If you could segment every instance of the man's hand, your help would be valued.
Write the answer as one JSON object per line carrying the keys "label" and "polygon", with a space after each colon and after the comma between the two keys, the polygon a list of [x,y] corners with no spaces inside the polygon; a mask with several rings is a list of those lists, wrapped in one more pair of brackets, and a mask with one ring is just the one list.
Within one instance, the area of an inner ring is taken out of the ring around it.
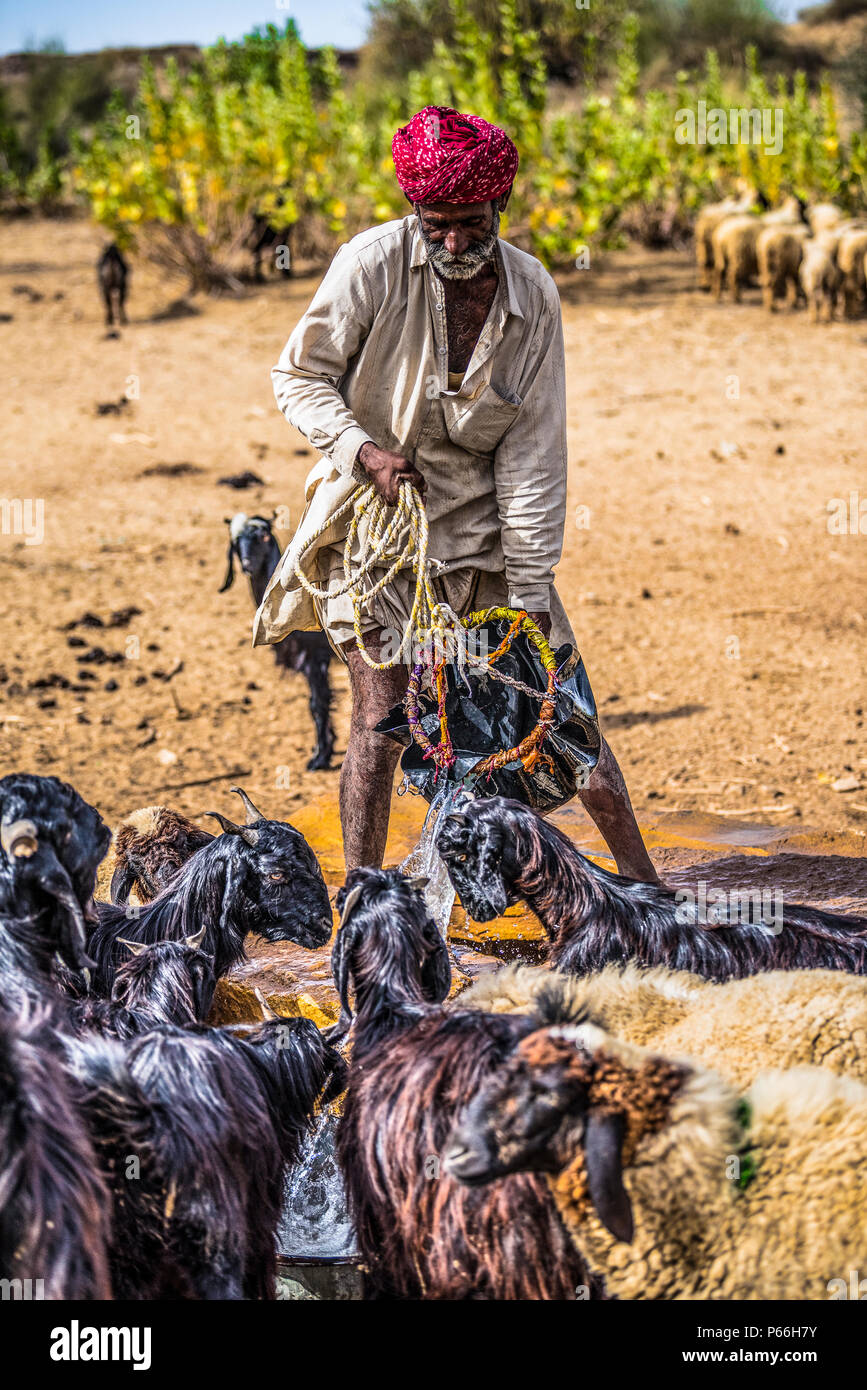
{"label": "man's hand", "polygon": [[539,627],[546,639],[550,637],[552,625],[550,612],[528,612],[529,618]]}
{"label": "man's hand", "polygon": [[376,491],[389,505],[394,506],[398,501],[401,482],[409,482],[424,497],[427,483],[423,477],[409,460],[398,454],[379,448],[370,442],[366,442],[359,450],[358,461],[370,479]]}

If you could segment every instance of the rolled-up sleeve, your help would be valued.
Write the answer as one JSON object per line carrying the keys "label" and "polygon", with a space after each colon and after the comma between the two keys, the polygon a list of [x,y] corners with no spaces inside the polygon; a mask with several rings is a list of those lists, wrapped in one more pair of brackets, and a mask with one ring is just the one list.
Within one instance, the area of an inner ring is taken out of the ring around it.
{"label": "rolled-up sleeve", "polygon": [[539,340],[542,350],[518,416],[495,450],[494,475],[510,605],[533,611],[549,611],[554,568],[561,557],[565,522],[567,466],[564,342],[559,302],[548,300],[540,319]]}
{"label": "rolled-up sleeve", "polygon": [[372,437],[360,426],[340,393],[339,384],[370,330],[374,315],[373,297],[364,269],[357,255],[342,246],[335,257],[309,307],[291,335],[271,374],[276,400],[283,415],[322,454],[331,459],[341,473],[351,476],[360,447]]}

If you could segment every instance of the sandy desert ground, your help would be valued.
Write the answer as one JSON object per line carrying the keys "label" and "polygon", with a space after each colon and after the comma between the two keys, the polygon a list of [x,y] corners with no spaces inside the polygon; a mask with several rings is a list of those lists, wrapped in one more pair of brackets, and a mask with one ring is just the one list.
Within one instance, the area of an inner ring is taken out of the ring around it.
{"label": "sandy desert ground", "polygon": [[[867,534],[858,534],[858,504],[867,530],[867,321],[812,326],[803,313],[766,316],[755,293],[740,306],[715,305],[695,290],[687,254],[626,251],[562,279],[569,395],[570,510],[558,584],[576,630],[610,740],[621,760],[641,819],[687,812],[810,830],[816,847],[832,848],[838,831],[850,855],[867,827]],[[314,289],[315,276],[273,280],[242,298],[175,303],[183,289],[135,262],[129,305],[131,321],[118,338],[106,338],[93,268],[104,237],[84,222],[23,220],[0,225],[0,360],[3,380],[0,497],[44,500],[44,541],[34,545],[5,522],[0,544],[2,636],[0,770],[28,769],[69,779],[112,820],[140,805],[165,801],[189,813],[233,809],[228,787],[238,779],[271,815],[289,815],[316,796],[336,796],[337,773],[306,773],[312,735],[301,678],[278,678],[270,653],[249,647],[251,604],[245,582],[221,596],[228,515],[287,507],[296,522],[313,450],[276,412],[268,370]],[[832,535],[828,507],[854,494],[854,528]],[[339,765],[349,717],[343,669],[336,672]],[[263,486],[237,493],[218,481],[250,468]],[[97,405],[133,397],[117,414],[98,415]],[[105,626],[80,624],[89,613]]]}

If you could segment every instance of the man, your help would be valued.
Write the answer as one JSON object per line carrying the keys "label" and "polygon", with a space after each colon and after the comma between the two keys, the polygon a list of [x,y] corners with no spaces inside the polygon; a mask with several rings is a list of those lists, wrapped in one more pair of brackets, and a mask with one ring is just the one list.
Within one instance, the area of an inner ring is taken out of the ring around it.
{"label": "man", "polygon": [[[406,218],[369,229],[341,248],[271,374],[282,413],[324,456],[307,480],[307,510],[257,615],[254,642],[275,641],[294,628],[322,627],[349,669],[352,703],[351,728],[339,789],[346,866],[381,865],[385,849],[393,778],[400,748],[373,728],[406,691],[407,671],[403,665],[376,672],[365,663],[354,642],[351,600],[334,592],[343,582],[343,551],[348,517],[335,524],[329,520],[359,483],[370,484],[391,505],[405,479],[426,499],[431,555],[443,563],[436,580],[441,595],[459,614],[497,604],[526,609],[554,644],[575,640],[552,581],[562,548],[566,493],[566,416],[564,351],[558,292],[538,260],[498,239],[499,217],[508,202],[519,153],[505,132],[476,116],[429,106],[397,132],[391,145],[398,181],[414,212]],[[622,874],[655,880],[617,763],[603,739],[600,759],[580,798],[605,838]],[[364,632],[368,650],[377,655],[387,632],[405,632],[411,605],[412,575],[402,574],[373,600]],[[314,601],[300,585],[294,567],[301,553],[304,574],[330,597]]]}

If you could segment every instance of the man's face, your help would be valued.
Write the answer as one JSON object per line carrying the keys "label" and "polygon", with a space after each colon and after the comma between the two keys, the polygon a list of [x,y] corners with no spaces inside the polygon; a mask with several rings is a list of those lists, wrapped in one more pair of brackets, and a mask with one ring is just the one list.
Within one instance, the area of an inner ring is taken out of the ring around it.
{"label": "man's face", "polygon": [[460,204],[438,203],[427,205],[415,204],[421,234],[432,266],[442,277],[452,279],[471,279],[494,257],[499,231],[500,209],[503,199],[475,204]]}

